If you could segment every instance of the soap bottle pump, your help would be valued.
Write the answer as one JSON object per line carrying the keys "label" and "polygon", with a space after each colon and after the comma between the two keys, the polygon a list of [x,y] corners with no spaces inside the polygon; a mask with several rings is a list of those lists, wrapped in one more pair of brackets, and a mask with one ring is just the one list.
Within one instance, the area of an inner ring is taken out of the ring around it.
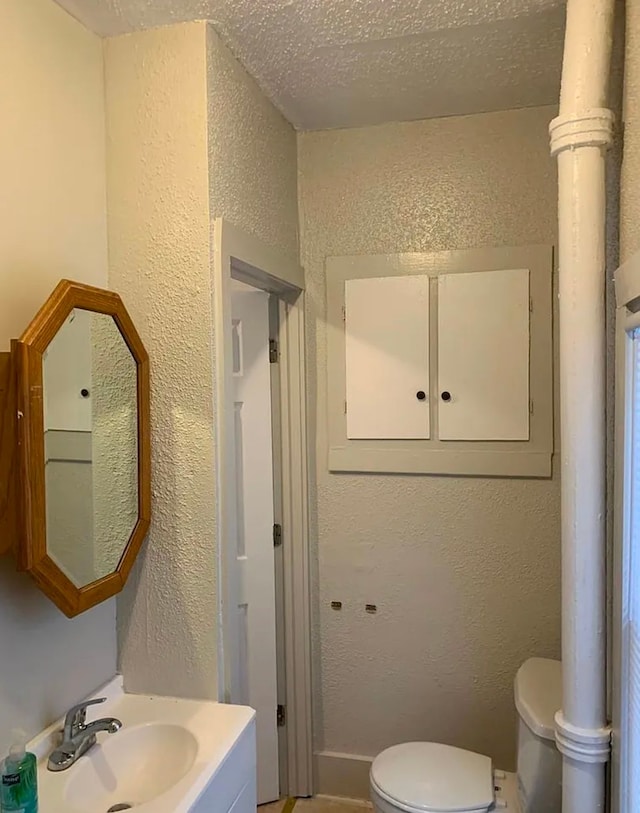
{"label": "soap bottle pump", "polygon": [[37,770],[37,761],[35,755],[26,751],[26,733],[17,730],[13,732],[13,742],[8,755],[0,765],[0,813],[38,813]]}

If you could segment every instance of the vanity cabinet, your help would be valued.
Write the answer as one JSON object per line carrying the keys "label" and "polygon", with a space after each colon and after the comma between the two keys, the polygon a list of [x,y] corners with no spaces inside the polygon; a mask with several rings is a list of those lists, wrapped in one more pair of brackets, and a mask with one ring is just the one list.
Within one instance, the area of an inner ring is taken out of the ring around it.
{"label": "vanity cabinet", "polygon": [[100,712],[120,724],[116,731],[97,731],[97,740],[64,770],[51,771],[47,768],[52,751],[60,752],[59,732],[65,721],[60,719],[32,741],[29,747],[38,757],[38,781],[41,810],[53,813],[98,813],[119,809],[141,809],[161,813],[256,813],[256,714],[252,708],[208,701],[124,693],[122,677],[117,676],[92,697],[85,700],[82,707],[99,697]]}
{"label": "vanity cabinet", "polygon": [[253,720],[234,745],[200,797],[191,808],[191,813],[232,813],[255,813],[257,804],[257,772],[255,720]]}

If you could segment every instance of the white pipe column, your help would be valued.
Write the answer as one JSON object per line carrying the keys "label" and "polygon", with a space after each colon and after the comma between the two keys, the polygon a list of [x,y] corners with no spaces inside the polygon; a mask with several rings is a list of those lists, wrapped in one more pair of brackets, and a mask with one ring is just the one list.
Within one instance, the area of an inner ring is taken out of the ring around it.
{"label": "white pipe column", "polygon": [[551,151],[558,159],[559,191],[559,282],[561,425],[562,617],[563,708],[556,716],[556,742],[563,755],[563,813],[600,813],[605,807],[605,767],[610,751],[610,733],[606,720],[605,623],[605,547],[604,514],[605,484],[605,150],[612,140],[613,113],[605,108],[611,56],[614,0],[568,0],[567,23],[559,116],[550,123]]}

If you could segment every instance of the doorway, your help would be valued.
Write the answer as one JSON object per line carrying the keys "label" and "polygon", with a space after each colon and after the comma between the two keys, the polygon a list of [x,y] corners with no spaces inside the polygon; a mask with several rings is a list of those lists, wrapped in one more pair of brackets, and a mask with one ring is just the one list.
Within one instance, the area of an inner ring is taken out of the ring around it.
{"label": "doorway", "polygon": [[281,604],[281,594],[276,589],[276,550],[281,544],[280,524],[276,522],[275,483],[281,480],[280,469],[275,467],[274,448],[274,413],[272,399],[271,368],[278,364],[270,327],[270,295],[265,291],[232,279],[232,321],[234,428],[236,464],[236,500],[238,605],[232,609],[237,611],[239,695],[233,701],[255,708],[258,763],[258,803],[274,802],[280,795],[280,747],[278,731],[284,724],[282,691],[278,691],[278,667],[277,602]]}
{"label": "doorway", "polygon": [[220,701],[252,705],[256,711],[259,804],[285,796],[308,796],[312,791],[311,698],[308,540],[307,515],[307,447],[304,354],[304,281],[302,269],[243,231],[222,220],[215,221],[214,293],[218,502],[218,527],[220,622],[218,672]]}

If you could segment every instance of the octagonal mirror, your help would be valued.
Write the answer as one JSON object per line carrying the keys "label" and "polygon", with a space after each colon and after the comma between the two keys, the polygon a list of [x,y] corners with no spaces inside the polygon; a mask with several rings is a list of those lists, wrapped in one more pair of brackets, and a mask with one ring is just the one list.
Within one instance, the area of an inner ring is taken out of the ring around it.
{"label": "octagonal mirror", "polygon": [[43,591],[70,617],[121,591],[148,529],[150,517],[149,388],[148,357],[139,336],[118,294],[67,281],[61,282],[19,340],[13,343],[11,357],[16,389],[18,456],[18,490],[17,553],[19,566],[29,572]]}

